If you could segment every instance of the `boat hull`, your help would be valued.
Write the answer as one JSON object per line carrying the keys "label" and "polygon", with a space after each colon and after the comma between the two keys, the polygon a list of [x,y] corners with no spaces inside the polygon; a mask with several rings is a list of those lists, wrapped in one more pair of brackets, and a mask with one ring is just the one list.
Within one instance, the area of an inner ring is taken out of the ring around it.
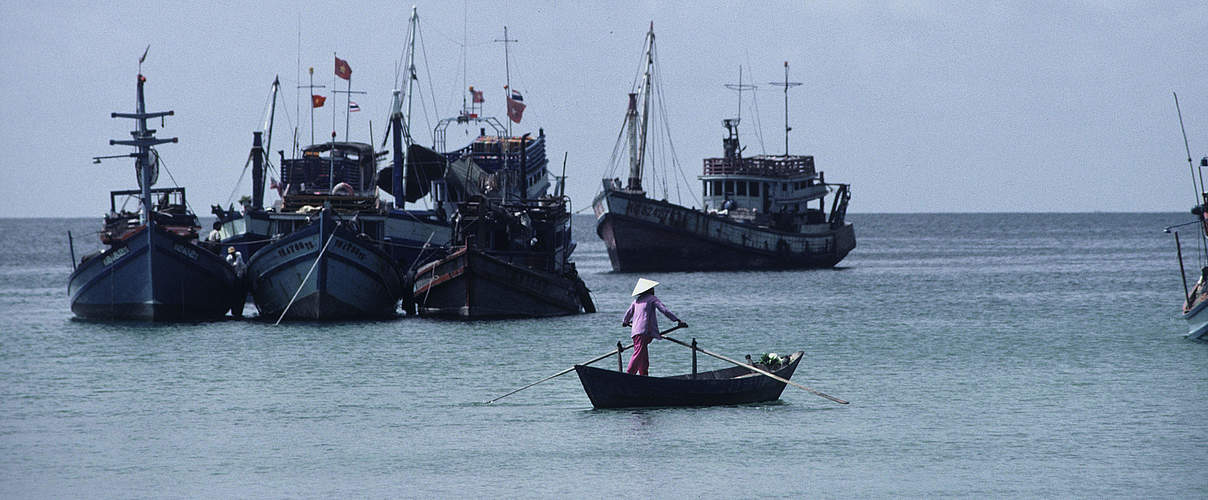
{"label": "boat hull", "polygon": [[421,316],[465,318],[534,317],[560,316],[579,313],[584,307],[586,288],[577,277],[566,277],[531,269],[511,263],[476,249],[461,247],[446,257],[423,266],[416,272],[413,299]]}
{"label": "boat hull", "polygon": [[180,321],[216,319],[225,315],[235,301],[238,283],[233,269],[221,258],[191,241],[153,225],[150,229],[144,227],[131,233],[102,253],[84,260],[69,277],[68,291],[73,313],[82,318],[108,320]]}
{"label": "boat hull", "polygon": [[299,320],[330,320],[387,317],[395,314],[402,287],[398,271],[391,258],[370,242],[338,223],[328,211],[324,211],[315,222],[267,245],[253,255],[249,263],[248,272],[253,297],[261,317],[275,321],[280,318]]}
{"label": "boat hull", "polygon": [[854,230],[849,222],[836,227],[824,225],[808,233],[785,232],[742,222],[634,194],[608,190],[597,197],[593,203],[597,219],[597,234],[605,242],[613,269],[618,272],[736,270],[751,269],[800,268],[830,268],[838,264],[856,245]]}
{"label": "boat hull", "polygon": [[1192,307],[1193,308],[1181,316],[1188,323],[1188,330],[1187,337],[1196,340],[1208,340],[1208,301],[1200,301]]}
{"label": "boat hull", "polygon": [[[671,407],[725,405],[773,401],[778,400],[787,384],[740,367],[734,367],[691,375],[682,375],[670,377],[655,377],[634,375],[576,364],[575,369],[594,408]],[[771,372],[785,379],[791,378],[803,354],[799,351],[790,357],[790,362]]]}

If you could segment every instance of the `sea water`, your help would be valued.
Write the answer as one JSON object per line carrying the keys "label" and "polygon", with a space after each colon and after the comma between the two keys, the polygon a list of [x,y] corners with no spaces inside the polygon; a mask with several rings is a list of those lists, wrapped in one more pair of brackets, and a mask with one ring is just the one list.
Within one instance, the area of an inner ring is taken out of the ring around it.
{"label": "sea water", "polygon": [[[859,245],[835,270],[651,273],[662,301],[692,326],[673,335],[729,357],[806,351],[793,380],[852,403],[842,406],[790,386],[776,403],[693,409],[593,410],[573,372],[488,405],[482,402],[612,350],[628,333],[619,325],[637,275],[613,273],[590,217],[575,217],[576,261],[600,312],[548,319],[459,322],[402,317],[387,321],[282,324],[250,320],[176,324],[107,323],[73,320],[65,291],[71,263],[66,233],[74,235],[76,258],[97,248],[98,219],[0,219],[0,498],[319,497],[914,497],[1208,497],[1208,344],[1188,341],[1179,314],[1182,290],[1173,238],[1160,229],[1190,219],[1186,214],[852,214]],[[668,341],[651,345],[654,376],[689,372],[691,352]],[[701,355],[701,370],[723,368],[726,363]],[[1189,251],[1191,276],[1200,265]],[[596,364],[615,369],[615,356]]]}

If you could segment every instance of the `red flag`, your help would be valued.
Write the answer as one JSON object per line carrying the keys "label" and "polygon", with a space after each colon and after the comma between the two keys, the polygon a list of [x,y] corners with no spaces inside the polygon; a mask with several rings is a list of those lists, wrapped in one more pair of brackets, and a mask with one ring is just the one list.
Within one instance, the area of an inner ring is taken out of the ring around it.
{"label": "red flag", "polygon": [[523,102],[523,98],[519,92],[512,90],[507,98],[507,112],[509,119],[516,123],[520,123],[524,111],[526,106]]}
{"label": "red flag", "polygon": [[479,90],[475,90],[473,86],[469,86],[469,90],[472,95],[472,103],[483,103],[485,100],[484,96],[484,92]]}
{"label": "red flag", "polygon": [[321,95],[312,95],[312,107],[315,108],[323,107],[326,99],[326,97]]}
{"label": "red flag", "polygon": [[350,80],[351,76],[351,69],[347,61],[341,59],[335,56],[335,75],[340,78],[347,80]]}

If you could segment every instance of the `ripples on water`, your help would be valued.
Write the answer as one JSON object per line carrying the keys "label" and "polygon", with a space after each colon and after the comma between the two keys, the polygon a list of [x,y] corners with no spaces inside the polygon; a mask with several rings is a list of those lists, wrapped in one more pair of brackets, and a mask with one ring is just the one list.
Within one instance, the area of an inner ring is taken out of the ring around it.
{"label": "ripples on water", "polygon": [[[576,218],[577,261],[601,313],[564,318],[465,323],[406,318],[391,321],[281,326],[238,320],[179,325],[108,324],[72,320],[66,296],[68,229],[75,233],[77,254],[96,247],[96,219],[0,220],[0,495],[7,497],[314,497],[407,496],[684,497],[1101,496],[1208,497],[1208,433],[1201,421],[1208,411],[1208,345],[1187,341],[1177,316],[1181,289],[1172,238],[1159,229],[1187,218],[1179,214],[1076,214],[854,215],[859,245],[838,270],[815,271],[651,274],[665,303],[693,325],[677,337],[732,356],[804,349],[807,355],[793,380],[853,402],[843,407],[792,388],[774,404],[696,409],[594,411],[572,373],[487,406],[481,402],[610,350],[627,332],[618,326],[636,275],[613,275],[590,218]],[[684,348],[660,341],[651,347],[655,375],[690,371],[690,355]],[[723,367],[702,356],[702,370]]]}

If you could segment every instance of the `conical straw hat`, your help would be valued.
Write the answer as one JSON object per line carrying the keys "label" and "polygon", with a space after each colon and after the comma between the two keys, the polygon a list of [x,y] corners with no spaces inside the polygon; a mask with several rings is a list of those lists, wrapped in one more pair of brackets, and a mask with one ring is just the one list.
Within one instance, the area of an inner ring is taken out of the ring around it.
{"label": "conical straw hat", "polygon": [[655,281],[642,278],[640,278],[637,283],[632,293],[632,296],[636,296],[642,293],[652,289],[660,283]]}

